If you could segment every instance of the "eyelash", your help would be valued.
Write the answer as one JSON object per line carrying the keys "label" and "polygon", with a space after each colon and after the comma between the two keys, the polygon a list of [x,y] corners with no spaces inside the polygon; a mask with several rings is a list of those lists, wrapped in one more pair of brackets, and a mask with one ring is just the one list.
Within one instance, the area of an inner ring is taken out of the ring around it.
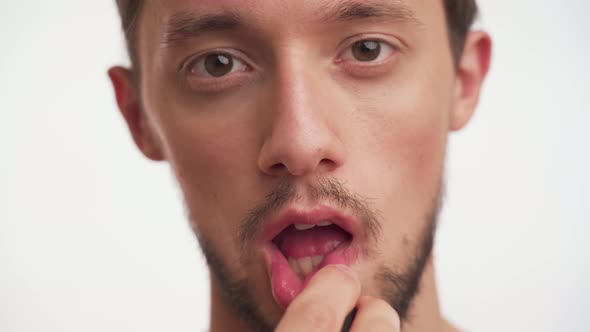
{"label": "eyelash", "polygon": [[[254,69],[247,61],[241,60],[246,57],[239,51],[223,49],[214,49],[198,55],[185,62],[181,67],[181,71],[204,90],[216,91],[236,85],[234,76],[250,72]],[[334,63],[347,67],[353,75],[361,77],[366,76],[370,76],[386,63],[388,63],[390,59],[395,53],[400,52],[400,47],[386,41],[381,38],[363,35],[351,41],[343,41],[348,46],[340,52]],[[231,71],[221,76],[216,77],[206,73],[204,66],[205,61],[209,55],[224,55],[231,58],[233,65]],[[380,49],[379,60],[373,60],[364,62],[354,58],[353,53],[353,48],[356,43],[370,41],[379,43]],[[382,56],[386,49],[389,54]],[[197,69],[201,74],[194,74]],[[236,66],[241,67],[236,70]]]}
{"label": "eyelash", "polygon": [[[379,38],[373,38],[365,36],[361,38],[353,40],[352,42],[347,43],[345,50],[340,53],[341,55],[337,58],[336,62],[339,63],[346,61],[349,61],[342,55],[351,54],[352,56],[353,48],[357,43],[362,42],[375,42],[380,44],[381,54],[378,56],[382,58],[378,61],[376,60],[364,62],[359,60],[351,60],[359,65],[366,66],[372,66],[381,64],[387,61],[388,58],[394,53],[400,51],[400,48],[396,46],[389,42],[383,40]],[[387,56],[382,57],[384,49],[383,46],[389,49],[390,55]]]}
{"label": "eyelash", "polygon": [[[188,76],[192,75],[192,68],[195,68],[195,66],[202,68],[204,67],[204,62],[208,56],[213,55],[223,55],[231,57],[234,67],[238,61],[246,70],[242,71],[248,71],[253,68],[247,62],[242,60],[243,56],[241,54],[239,55],[234,52],[223,49],[217,50],[211,50],[192,58],[185,63],[181,67],[181,71],[186,73]],[[210,76],[205,79],[218,79],[223,78],[228,75],[225,75],[219,78],[215,78],[214,76]],[[232,70],[233,73],[233,67]]]}

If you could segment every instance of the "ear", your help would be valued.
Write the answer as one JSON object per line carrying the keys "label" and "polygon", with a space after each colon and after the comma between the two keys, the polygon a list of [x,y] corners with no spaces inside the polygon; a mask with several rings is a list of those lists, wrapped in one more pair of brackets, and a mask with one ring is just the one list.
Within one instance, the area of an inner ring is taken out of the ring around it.
{"label": "ear", "polygon": [[126,122],[135,143],[141,152],[148,158],[155,161],[160,161],[165,159],[157,135],[149,124],[147,116],[143,110],[142,111],[140,96],[134,83],[131,71],[122,67],[113,67],[107,71],[113,86],[119,110]]}
{"label": "ear", "polygon": [[457,69],[457,76],[455,86],[454,106],[451,114],[450,125],[450,130],[455,131],[464,127],[471,118],[479,100],[481,87],[489,69],[491,57],[492,44],[490,36],[486,33],[481,31],[476,31],[468,33],[460,62]]}

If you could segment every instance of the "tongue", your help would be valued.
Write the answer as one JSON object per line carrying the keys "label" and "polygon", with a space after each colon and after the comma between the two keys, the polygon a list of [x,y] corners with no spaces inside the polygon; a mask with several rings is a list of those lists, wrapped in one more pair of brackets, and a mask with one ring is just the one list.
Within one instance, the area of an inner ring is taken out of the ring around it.
{"label": "tongue", "polygon": [[291,226],[282,232],[275,240],[280,251],[287,257],[291,257],[296,259],[311,256],[324,256],[333,250],[343,242],[348,240],[350,235],[334,224],[329,226],[317,226],[313,228],[305,230],[298,230]]}

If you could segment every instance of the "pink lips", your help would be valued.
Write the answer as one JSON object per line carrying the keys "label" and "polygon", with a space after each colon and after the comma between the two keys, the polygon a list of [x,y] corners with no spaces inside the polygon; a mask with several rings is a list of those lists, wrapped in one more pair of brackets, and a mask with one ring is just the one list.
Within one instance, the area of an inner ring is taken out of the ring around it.
{"label": "pink lips", "polygon": [[269,226],[263,231],[262,241],[267,242],[272,241],[272,239],[287,227],[293,224],[317,224],[325,220],[329,220],[334,224],[338,226],[347,232],[354,235],[358,226],[358,222],[354,219],[343,215],[337,211],[329,207],[323,206],[307,212],[299,211],[292,209],[287,210],[268,222]]}
{"label": "pink lips", "polygon": [[289,209],[269,221],[269,225],[263,233],[261,245],[271,283],[272,293],[276,301],[284,310],[304,288],[315,273],[324,266],[332,264],[352,264],[357,257],[357,249],[352,245],[354,238],[349,242],[343,242],[331,251],[325,255],[318,268],[306,276],[304,280],[293,271],[284,255],[272,241],[283,230],[293,224],[316,224],[328,220],[354,236],[356,228],[360,226],[356,220],[345,216],[333,209],[324,206],[305,212]]}

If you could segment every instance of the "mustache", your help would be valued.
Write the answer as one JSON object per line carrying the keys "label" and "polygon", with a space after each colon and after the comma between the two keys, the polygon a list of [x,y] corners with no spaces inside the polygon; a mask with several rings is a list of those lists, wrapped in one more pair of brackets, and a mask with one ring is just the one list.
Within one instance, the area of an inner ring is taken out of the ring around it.
{"label": "mustache", "polygon": [[239,241],[243,248],[257,236],[263,229],[266,219],[289,203],[295,201],[305,198],[309,199],[311,203],[316,204],[323,202],[333,202],[343,209],[351,211],[354,216],[361,222],[363,231],[370,237],[377,239],[381,229],[381,224],[379,220],[380,213],[371,209],[369,204],[369,200],[353,193],[348,190],[342,182],[333,177],[319,177],[313,184],[309,184],[302,186],[297,186],[293,180],[285,180],[277,184],[266,196],[260,203],[248,212],[240,224],[238,235]]}

